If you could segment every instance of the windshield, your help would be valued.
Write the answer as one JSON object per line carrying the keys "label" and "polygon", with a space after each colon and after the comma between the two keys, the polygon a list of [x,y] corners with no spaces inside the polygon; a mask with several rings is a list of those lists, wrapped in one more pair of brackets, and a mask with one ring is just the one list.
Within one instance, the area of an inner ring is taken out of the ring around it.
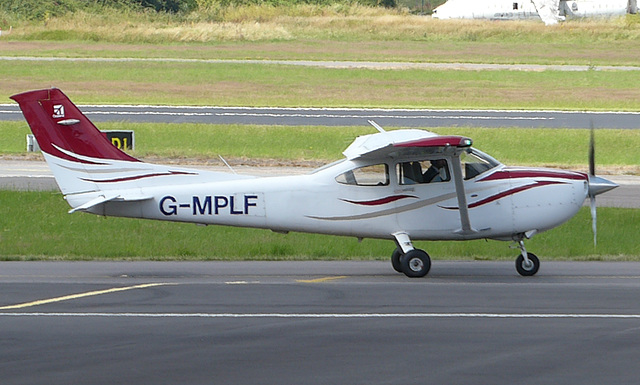
{"label": "windshield", "polygon": [[486,154],[476,149],[471,149],[471,152],[465,152],[461,154],[461,162],[464,180],[467,180],[475,177],[501,164],[498,161]]}

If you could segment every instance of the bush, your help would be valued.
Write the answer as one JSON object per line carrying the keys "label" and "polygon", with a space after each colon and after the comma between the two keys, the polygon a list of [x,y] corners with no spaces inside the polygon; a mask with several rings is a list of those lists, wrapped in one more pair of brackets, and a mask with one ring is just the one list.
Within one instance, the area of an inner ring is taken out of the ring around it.
{"label": "bush", "polygon": [[[58,17],[81,10],[91,13],[99,13],[103,8],[120,9],[138,9],[142,8],[141,0],[40,0],[2,0],[0,3],[0,12],[4,12],[9,15],[18,20],[38,20],[45,21],[53,17]],[[173,0],[175,1],[182,2],[181,0]]]}
{"label": "bush", "polygon": [[46,21],[53,17],[58,17],[78,11],[84,11],[90,13],[99,13],[106,8],[114,9],[143,10],[148,9],[158,12],[187,14],[193,11],[230,7],[251,6],[284,6],[307,5],[327,6],[338,5],[354,5],[396,7],[396,0],[1,0],[0,5],[0,15],[5,14],[15,20],[27,20]]}

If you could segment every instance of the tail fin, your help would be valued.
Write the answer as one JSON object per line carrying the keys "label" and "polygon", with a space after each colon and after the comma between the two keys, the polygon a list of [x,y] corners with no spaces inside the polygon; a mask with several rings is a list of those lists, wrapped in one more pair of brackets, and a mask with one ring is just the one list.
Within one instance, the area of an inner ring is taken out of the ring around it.
{"label": "tail fin", "polygon": [[61,191],[66,195],[92,193],[126,186],[105,183],[100,183],[116,176],[123,178],[129,176],[131,171],[144,172],[147,165],[116,148],[70,100],[60,89],[48,89],[31,91],[11,96],[19,105],[36,139]]}
{"label": "tail fin", "polygon": [[97,163],[88,158],[130,161],[139,161],[112,145],[108,140],[92,123],[70,100],[60,89],[52,89],[31,91],[11,96],[19,105],[42,151],[47,154],[71,161],[82,163]]}
{"label": "tail fin", "polygon": [[88,211],[99,213],[99,209],[105,202],[130,201],[150,200],[154,195],[143,190],[164,186],[182,186],[186,184],[243,179],[248,177],[224,173],[194,170],[171,166],[158,165],[142,162],[116,148],[67,97],[63,92],[56,88],[26,92],[11,96],[20,106],[27,121],[62,192],[74,211]]}

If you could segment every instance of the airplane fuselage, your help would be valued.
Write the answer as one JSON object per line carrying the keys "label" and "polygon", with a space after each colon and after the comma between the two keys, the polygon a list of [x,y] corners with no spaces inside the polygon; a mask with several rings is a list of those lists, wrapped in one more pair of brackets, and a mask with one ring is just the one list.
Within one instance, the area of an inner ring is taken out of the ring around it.
{"label": "airplane fuselage", "polygon": [[[517,1],[505,0],[450,0],[434,10],[433,17],[440,19],[480,19],[503,20],[539,19],[542,15],[532,0],[521,0]],[[637,0],[560,0],[554,12],[561,18],[567,17],[572,18],[603,17],[621,16],[630,13],[637,13]]]}
{"label": "airplane fuselage", "polygon": [[[406,231],[415,240],[456,240],[486,238],[499,239],[512,239],[514,235],[531,231],[541,232],[559,225],[575,215],[582,205],[588,193],[588,176],[582,173],[556,170],[512,168],[501,165],[464,182],[473,233],[459,232],[461,225],[456,192],[453,181],[427,184],[400,184],[397,164],[385,164],[388,171],[387,183],[378,185],[341,184],[335,180],[345,172],[368,164],[362,162],[344,161],[308,175],[235,179],[221,182],[205,182],[207,174],[184,174],[178,183],[171,186],[148,187],[137,193],[155,197],[143,202],[107,202],[88,211],[99,215],[131,217],[194,223],[264,228],[279,232],[297,231],[371,238],[392,239],[395,232]],[[73,207],[74,196],[66,196]],[[77,197],[84,202],[88,197]]]}

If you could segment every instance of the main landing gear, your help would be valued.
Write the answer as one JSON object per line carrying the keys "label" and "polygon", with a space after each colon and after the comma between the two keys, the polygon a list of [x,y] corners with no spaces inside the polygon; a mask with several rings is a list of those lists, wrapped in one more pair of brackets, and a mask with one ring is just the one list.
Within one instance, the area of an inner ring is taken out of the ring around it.
{"label": "main landing gear", "polygon": [[431,265],[431,261],[429,255],[423,250],[413,248],[411,241],[407,233],[402,232],[393,234],[395,238],[398,247],[394,251],[391,258],[393,269],[404,274],[409,277],[414,278],[424,277],[429,272]]}
{"label": "main landing gear", "polygon": [[424,277],[429,272],[431,265],[431,261],[429,256],[425,251],[418,249],[411,250],[403,254],[400,248],[396,248],[393,253],[391,259],[393,268],[398,272],[403,273],[408,277],[415,278]]}

